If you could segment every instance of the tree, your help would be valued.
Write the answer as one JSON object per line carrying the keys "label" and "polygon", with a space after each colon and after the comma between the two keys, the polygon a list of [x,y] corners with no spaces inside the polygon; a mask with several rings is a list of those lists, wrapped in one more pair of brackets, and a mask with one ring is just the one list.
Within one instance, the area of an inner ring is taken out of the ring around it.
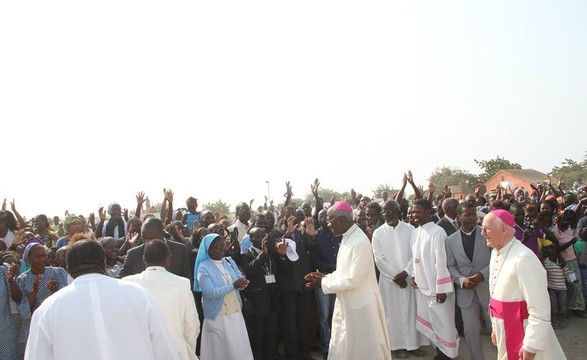
{"label": "tree", "polygon": [[220,200],[219,200],[214,203],[207,203],[203,205],[203,209],[212,211],[214,213],[218,213],[222,215],[227,215],[231,212],[230,211],[229,205],[224,202]]}
{"label": "tree", "polygon": [[396,194],[399,190],[389,186],[388,184],[380,184],[376,189],[372,190],[373,196],[376,197],[380,197],[382,192],[386,191],[389,195],[390,199],[393,199]]}
{"label": "tree", "polygon": [[474,160],[477,165],[485,171],[478,176],[479,182],[484,183],[492,177],[501,170],[516,169],[520,169],[523,167],[517,163],[513,163],[506,159],[502,158],[498,155],[496,158],[488,160],[483,160],[479,161],[475,159]]}
{"label": "tree", "polygon": [[479,183],[479,177],[468,172],[457,168],[447,167],[449,166],[438,167],[429,177],[429,181],[433,182],[437,190],[440,191],[446,185],[450,186],[459,185],[463,188],[474,188],[477,183]]}
{"label": "tree", "polygon": [[565,180],[569,186],[569,190],[573,183],[573,182],[580,179],[583,184],[587,178],[587,152],[582,162],[577,162],[571,159],[565,159],[561,164],[561,166],[556,166],[551,170],[550,175],[555,178],[559,178]]}
{"label": "tree", "polygon": [[[336,201],[343,200],[350,200],[351,197],[350,192],[343,192],[341,193],[328,188],[319,188],[318,191],[319,196],[323,199],[326,205],[329,205],[329,200],[334,193]],[[306,194],[303,200],[305,202],[309,202],[314,204],[315,200],[313,194],[310,192]]]}

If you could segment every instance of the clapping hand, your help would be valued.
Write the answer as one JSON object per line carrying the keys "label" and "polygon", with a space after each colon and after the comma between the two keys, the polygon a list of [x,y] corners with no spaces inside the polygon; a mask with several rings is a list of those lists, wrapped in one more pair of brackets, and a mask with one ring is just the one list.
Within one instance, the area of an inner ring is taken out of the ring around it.
{"label": "clapping hand", "polygon": [[242,290],[248,286],[250,282],[245,278],[247,277],[242,276],[233,283],[233,287],[236,289],[238,289]]}
{"label": "clapping hand", "polygon": [[59,288],[56,283],[55,280],[53,273],[50,277],[48,284],[47,282],[46,288],[50,290],[53,294],[54,293],[59,290]]}

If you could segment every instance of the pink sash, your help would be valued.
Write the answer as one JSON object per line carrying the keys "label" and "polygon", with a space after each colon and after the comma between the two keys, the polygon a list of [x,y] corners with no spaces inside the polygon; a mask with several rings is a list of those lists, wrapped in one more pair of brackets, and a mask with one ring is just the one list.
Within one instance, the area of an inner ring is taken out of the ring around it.
{"label": "pink sash", "polygon": [[522,346],[525,333],[523,321],[529,317],[526,301],[510,302],[504,302],[491,298],[489,306],[490,308],[490,315],[495,318],[502,319],[504,323],[505,339],[508,360],[515,360],[519,359],[519,352]]}

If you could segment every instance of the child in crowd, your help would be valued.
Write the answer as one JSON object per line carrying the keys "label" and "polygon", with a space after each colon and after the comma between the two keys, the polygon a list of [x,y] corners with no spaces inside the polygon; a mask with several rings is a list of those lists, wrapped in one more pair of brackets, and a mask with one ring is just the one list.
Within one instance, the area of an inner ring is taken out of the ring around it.
{"label": "child in crowd", "polygon": [[550,245],[542,249],[543,263],[547,273],[548,289],[551,302],[551,318],[553,329],[559,329],[567,327],[567,320],[565,315],[567,311],[567,288],[566,281],[570,282],[577,281],[572,279],[573,273],[570,272],[556,245]]}

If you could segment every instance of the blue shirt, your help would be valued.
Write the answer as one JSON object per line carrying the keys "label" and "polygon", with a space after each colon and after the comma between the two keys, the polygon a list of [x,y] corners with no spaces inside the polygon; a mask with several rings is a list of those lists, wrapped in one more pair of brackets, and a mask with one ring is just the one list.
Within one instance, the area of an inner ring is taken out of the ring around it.
{"label": "blue shirt", "polygon": [[192,233],[194,228],[194,221],[196,221],[200,222],[200,212],[192,213],[188,211],[186,215],[186,226],[189,230],[191,234]]}
{"label": "blue shirt", "polygon": [[315,245],[310,260],[312,269],[317,269],[323,273],[332,273],[335,269],[337,256],[342,238],[342,235],[336,236],[328,229],[323,228],[325,227],[320,227],[316,232],[316,236]]}

